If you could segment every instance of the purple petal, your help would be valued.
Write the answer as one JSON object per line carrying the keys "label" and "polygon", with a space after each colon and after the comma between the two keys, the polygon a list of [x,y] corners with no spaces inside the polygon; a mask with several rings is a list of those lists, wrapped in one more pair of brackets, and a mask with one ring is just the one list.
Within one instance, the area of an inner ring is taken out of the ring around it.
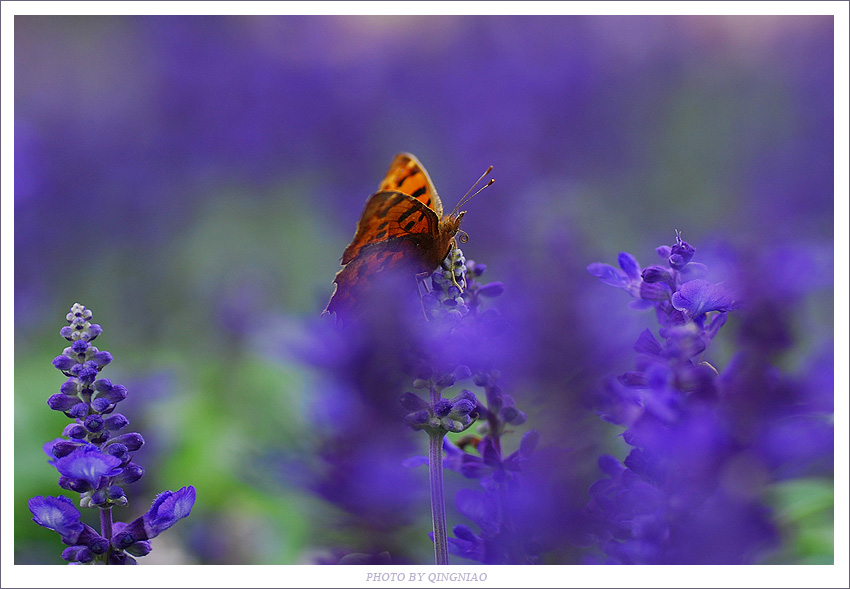
{"label": "purple petal", "polygon": [[618,256],[618,263],[627,276],[632,280],[638,280],[640,277],[640,267],[636,259],[630,254],[626,252],[621,252]]}
{"label": "purple petal", "polygon": [[457,538],[471,542],[474,542],[478,540],[478,537],[472,531],[468,526],[462,525],[457,525],[453,527],[453,532]]}
{"label": "purple petal", "polygon": [[165,491],[159,494],[151,508],[143,517],[148,539],[152,538],[172,526],[179,520],[189,515],[196,499],[196,492],[194,486],[182,487],[178,492]]}
{"label": "purple petal", "polygon": [[492,468],[486,465],[477,457],[469,456],[469,458],[464,459],[460,467],[459,471],[464,477],[477,479],[486,476],[492,472]]}
{"label": "purple petal", "polygon": [[78,449],[64,457],[57,459],[55,465],[60,474],[76,480],[82,480],[87,482],[93,487],[97,487],[102,477],[110,477],[121,473],[121,461],[114,457],[101,453],[95,446],[87,446]]}
{"label": "purple petal", "polygon": [[422,455],[418,455],[406,459],[402,462],[402,466],[406,468],[413,468],[424,465],[427,465],[429,460],[427,456]]}
{"label": "purple petal", "polygon": [[689,243],[682,241],[678,241],[677,244],[671,247],[670,266],[678,270],[682,269],[693,258],[695,250]]}
{"label": "purple petal", "polygon": [[653,356],[660,356],[662,352],[662,348],[660,344],[649,329],[645,329],[640,335],[634,345],[634,349],[636,352]]}
{"label": "purple petal", "polygon": [[672,301],[674,308],[687,313],[691,318],[712,311],[729,311],[733,306],[732,294],[721,284],[713,284],[701,279],[685,282],[679,290],[673,294]]}
{"label": "purple petal", "polygon": [[639,295],[642,300],[653,302],[654,301],[666,301],[670,296],[671,288],[664,282],[650,283],[642,281],[640,284]]}
{"label": "purple petal", "polygon": [[629,283],[628,278],[624,272],[608,264],[598,263],[592,263],[586,267],[587,272],[600,279],[600,281],[611,286],[622,288],[626,288]]}
{"label": "purple petal", "polygon": [[521,440],[519,452],[525,458],[529,458],[538,445],[540,438],[540,434],[535,430],[530,430],[524,434]]}
{"label": "purple petal", "polygon": [[611,455],[605,454],[599,457],[597,461],[599,468],[613,479],[627,468],[622,465],[618,459]]}
{"label": "purple petal", "polygon": [[721,327],[725,324],[728,316],[725,312],[719,314],[715,316],[709,324],[706,329],[706,334],[709,338],[713,339],[719,331]]}
{"label": "purple petal", "polygon": [[704,264],[696,262],[690,262],[683,268],[680,271],[682,277],[689,281],[705,277],[708,273],[708,268]]}
{"label": "purple petal", "polygon": [[107,445],[115,443],[120,443],[126,445],[129,451],[134,452],[140,449],[144,444],[144,438],[138,433],[133,432],[120,435],[110,439]]}
{"label": "purple petal", "polygon": [[459,511],[465,516],[479,525],[484,532],[493,533],[497,533],[500,527],[498,519],[498,510],[492,498],[484,493],[468,489],[461,489],[456,495],[456,504]]}
{"label": "purple petal", "polygon": [[36,496],[28,501],[29,508],[33,515],[33,521],[39,525],[57,532],[63,539],[67,539],[73,542],[83,530],[83,526],[80,521],[81,515],[79,511],[68,498],[63,496],[53,497]]}

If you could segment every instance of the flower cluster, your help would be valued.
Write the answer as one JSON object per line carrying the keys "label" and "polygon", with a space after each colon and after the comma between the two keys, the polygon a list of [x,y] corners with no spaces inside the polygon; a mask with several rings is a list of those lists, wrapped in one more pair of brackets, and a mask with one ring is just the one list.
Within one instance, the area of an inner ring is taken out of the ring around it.
{"label": "flower cluster", "polygon": [[454,554],[489,564],[531,564],[535,562],[539,546],[523,533],[518,533],[518,524],[522,517],[518,495],[524,492],[520,471],[523,463],[531,458],[539,442],[539,433],[533,430],[526,432],[521,439],[519,449],[507,456],[503,456],[501,440],[502,435],[510,431],[510,426],[517,426],[526,422],[526,414],[517,409],[511,396],[503,393],[497,382],[498,370],[475,374],[473,383],[485,389],[486,406],[479,402],[476,411],[480,414],[482,423],[476,436],[460,442],[463,446],[472,445],[479,455],[472,454],[446,440],[444,444],[446,455],[446,467],[472,479],[480,479],[483,492],[465,488],[457,493],[456,502],[458,510],[479,527],[481,533],[475,533],[468,525],[456,525],[453,529],[454,537],[449,539],[450,551]]}
{"label": "flower cluster", "polygon": [[639,356],[637,369],[620,376],[618,384],[611,383],[601,417],[611,423],[630,425],[646,411],[663,420],[673,420],[684,396],[693,393],[706,399],[714,394],[714,378],[717,372],[711,365],[698,359],[727,320],[727,312],[734,307],[733,295],[723,285],[710,283],[702,278],[706,272],[705,265],[692,261],[695,249],[678,235],[676,245],[657,247],[656,252],[665,264],[648,266],[642,270],[633,256],[625,252],[619,254],[620,269],[599,262],[589,265],[586,269],[605,283],[625,290],[635,298],[630,307],[637,309],[655,308],[662,343],[647,329],[641,333],[634,347]]}
{"label": "flower cluster", "polygon": [[481,297],[490,298],[499,296],[504,290],[504,285],[500,282],[481,284],[476,280],[486,271],[486,265],[467,261],[461,249],[454,246],[436,271],[430,275],[431,291],[423,296],[423,304],[429,318],[451,318],[458,319],[470,313],[477,313],[481,305]]}
{"label": "flower cluster", "polygon": [[189,485],[176,492],[166,491],[158,495],[149,511],[130,523],[112,522],[112,507],[127,505],[127,499],[123,487],[140,479],[145,469],[132,461],[133,455],[145,442],[139,433],[119,433],[130,424],[125,416],[115,412],[117,404],[127,397],[127,389],[97,375],[112,361],[111,353],[99,350],[92,343],[102,331],[100,325],[91,323],[92,311],[75,302],[66,318],[69,324],[61,329],[60,334],[72,343],[52,362],[67,378],[57,394],[52,395],[47,402],[51,409],[62,412],[74,421],[64,429],[63,436],[45,444],[44,449],[60,475],[59,487],[80,494],[80,507],[100,508],[100,532],[81,522],[81,513],[67,497],[33,497],[28,504],[37,524],[57,532],[68,547],[61,556],[70,563],[135,564],[134,556],[144,556],[151,551],[150,540],[190,513],[195,500],[195,489]]}
{"label": "flower cluster", "polygon": [[431,319],[449,316],[458,319],[466,315],[469,311],[463,294],[467,287],[466,277],[468,273],[468,268],[462,251],[458,248],[452,248],[439,267],[430,275],[431,291],[423,296],[423,305],[426,310],[426,316]]}
{"label": "flower cluster", "polygon": [[735,306],[732,295],[722,284],[712,284],[701,278],[706,268],[691,261],[695,249],[677,236],[676,245],[656,249],[665,263],[640,269],[635,259],[625,252],[619,255],[621,271],[604,264],[591,264],[587,270],[607,283],[627,290],[636,299],[633,308],[654,308],[660,325],[661,342],[648,329],[639,336],[634,348],[638,354],[637,369],[608,382],[599,402],[602,419],[627,427],[622,436],[632,449],[623,463],[611,455],[600,456],[599,467],[608,476],[592,484],[586,514],[591,528],[588,543],[596,543],[610,562],[638,564],[742,564],[757,561],[777,541],[767,511],[757,500],[758,476],[745,471],[751,463],[741,451],[722,403],[717,369],[699,359],[725,321],[727,312]]}
{"label": "flower cluster", "polygon": [[519,426],[528,419],[525,413],[517,409],[511,396],[503,393],[497,382],[500,375],[496,370],[473,375],[473,383],[485,389],[486,406],[479,401],[476,411],[480,416],[481,424],[478,429],[478,435],[464,440],[463,446],[472,446],[478,453],[478,457],[447,441],[445,445],[447,456],[446,466],[470,478],[480,479],[484,488],[491,489],[514,476],[510,473],[519,471],[519,463],[533,451],[539,437],[535,431],[526,432],[519,450],[503,460],[501,448],[501,436],[510,431],[509,425]]}
{"label": "flower cluster", "polygon": [[[461,393],[450,399],[441,398],[432,406],[414,393],[406,392],[400,399],[402,405],[411,412],[404,418],[408,424],[415,429],[430,430],[442,430],[446,432],[461,432],[467,429],[477,418],[477,413],[474,412],[477,401],[474,394],[464,389]],[[437,384],[430,381],[420,380],[413,385],[433,387]]]}
{"label": "flower cluster", "polygon": [[481,310],[481,302],[484,297],[496,297],[505,290],[501,282],[494,282],[482,285],[476,280],[486,271],[486,266],[466,259],[461,249],[453,246],[441,264],[429,277],[430,289],[422,298],[428,321],[424,327],[417,331],[418,337],[413,346],[406,351],[405,372],[413,378],[413,388],[429,390],[429,403],[410,391],[400,397],[401,405],[409,412],[404,419],[412,428],[457,433],[470,427],[480,414],[476,407],[482,407],[472,391],[464,390],[450,399],[442,399],[442,391],[473,375],[469,366],[481,364],[481,356],[468,353],[469,349],[483,347],[472,345],[473,340],[480,337],[479,329],[488,328],[498,321],[498,313],[495,309]]}
{"label": "flower cluster", "polygon": [[[406,421],[413,428],[427,431],[431,437],[432,451],[429,459],[418,457],[405,462],[410,466],[429,463],[434,478],[434,462],[444,452],[444,466],[469,478],[480,480],[484,490],[462,489],[454,498],[460,512],[478,525],[480,534],[465,525],[453,526],[454,537],[446,537],[448,552],[490,564],[535,562],[528,548],[531,544],[517,532],[514,496],[521,485],[519,473],[521,463],[529,459],[538,443],[539,435],[534,430],[525,434],[518,450],[507,456],[502,453],[501,438],[511,427],[523,424],[528,416],[517,408],[512,397],[504,393],[498,383],[500,372],[492,367],[487,353],[489,336],[499,333],[499,313],[494,309],[483,309],[483,299],[499,296],[505,289],[501,282],[482,284],[477,281],[486,269],[485,265],[466,260],[459,249],[454,248],[441,265],[431,276],[432,291],[425,296],[430,326],[436,335],[429,350],[437,348],[443,353],[420,354],[408,372],[414,377],[413,387],[430,391],[430,403],[408,391],[400,399],[407,411]],[[484,404],[467,388],[448,400],[442,397],[443,390],[470,376],[476,386],[483,389]],[[456,446],[444,434],[467,431],[478,420],[478,434],[464,437]],[[472,446],[478,455],[464,451],[466,446]],[[435,529],[435,543],[439,532]]]}

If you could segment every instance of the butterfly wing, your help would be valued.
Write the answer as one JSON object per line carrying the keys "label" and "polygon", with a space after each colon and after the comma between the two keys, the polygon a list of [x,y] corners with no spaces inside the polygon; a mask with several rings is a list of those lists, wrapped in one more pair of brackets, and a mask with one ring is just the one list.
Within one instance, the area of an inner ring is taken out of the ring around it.
{"label": "butterfly wing", "polygon": [[371,243],[386,241],[393,238],[420,235],[424,239],[427,235],[433,240],[438,235],[439,221],[436,213],[422,202],[409,195],[394,191],[381,191],[370,197],[358,223],[354,238],[344,252],[341,261],[343,265],[348,264],[359,255],[363,247]]}
{"label": "butterfly wing", "polygon": [[411,196],[433,210],[439,220],[443,214],[443,206],[438,194],[426,170],[414,155],[407,153],[399,153],[394,159],[385,177],[379,187],[379,191],[397,191]]}
{"label": "butterfly wing", "polygon": [[367,244],[359,251],[358,255],[341,269],[334,279],[335,289],[325,311],[347,319],[358,314],[371,305],[376,308],[381,308],[396,297],[388,296],[406,290],[413,289],[416,284],[412,277],[415,273],[420,271],[416,261],[419,257],[417,241],[407,238],[393,238],[385,241]]}
{"label": "butterfly wing", "polygon": [[343,267],[334,278],[335,290],[324,312],[347,315],[376,295],[387,282],[400,277],[402,287],[415,285],[409,274],[432,270],[440,261],[433,262],[435,249],[441,249],[440,221],[443,210],[441,201],[431,180],[421,163],[412,154],[400,153],[394,159],[377,192],[369,198],[357,226],[353,240],[345,250],[341,260]]}

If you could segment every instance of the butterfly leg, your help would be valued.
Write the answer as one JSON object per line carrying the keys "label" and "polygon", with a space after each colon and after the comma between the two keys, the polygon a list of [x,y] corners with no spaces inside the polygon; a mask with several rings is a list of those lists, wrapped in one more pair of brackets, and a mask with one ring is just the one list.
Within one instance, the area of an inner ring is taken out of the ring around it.
{"label": "butterfly leg", "polygon": [[466,283],[465,278],[462,279],[463,287],[458,282],[455,273],[455,262],[459,256],[459,250],[453,240],[452,242],[451,247],[448,257],[451,262],[451,278],[453,285],[458,288],[459,293],[463,293],[466,288]]}
{"label": "butterfly leg", "polygon": [[452,269],[452,281],[453,285],[457,287],[459,292],[462,293],[465,289],[465,281],[462,282],[464,282],[464,286],[462,287],[458,282],[454,273],[454,269]]}

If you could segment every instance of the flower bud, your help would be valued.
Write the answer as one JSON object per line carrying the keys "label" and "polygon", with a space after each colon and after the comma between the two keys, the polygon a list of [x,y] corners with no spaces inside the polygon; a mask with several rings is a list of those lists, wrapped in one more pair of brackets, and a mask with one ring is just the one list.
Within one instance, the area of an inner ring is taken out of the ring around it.
{"label": "flower bud", "polygon": [[76,395],[72,396],[60,393],[52,395],[48,400],[47,403],[52,410],[59,411],[68,411],[73,407],[79,403],[79,399]]}
{"label": "flower bud", "polygon": [[81,446],[79,443],[65,440],[59,440],[52,445],[51,452],[54,457],[60,458],[69,454]]}
{"label": "flower bud", "polygon": [[428,404],[421,398],[417,395],[411,392],[405,392],[399,399],[402,406],[409,411],[414,411],[427,410]]}
{"label": "flower bud", "polygon": [[428,411],[424,410],[411,413],[405,416],[405,420],[409,425],[415,429],[420,429],[426,426],[430,419],[430,415]]}
{"label": "flower bud", "polygon": [[75,439],[81,439],[85,438],[88,432],[82,425],[76,423],[72,423],[65,427],[63,431],[63,435]]}
{"label": "flower bud", "polygon": [[104,425],[107,430],[112,431],[116,431],[124,428],[129,425],[129,421],[124,415],[120,414],[114,414],[104,420]]}
{"label": "flower bud", "polygon": [[444,417],[448,415],[452,410],[452,404],[450,400],[445,399],[441,399],[435,403],[434,408],[434,414],[439,417]]}
{"label": "flower bud", "polygon": [[673,278],[668,269],[662,267],[657,265],[653,265],[644,269],[641,275],[643,280],[648,283],[664,282],[672,287],[673,283]]}
{"label": "flower bud", "polygon": [[69,416],[78,419],[83,419],[87,416],[89,411],[89,407],[86,403],[82,402],[78,402],[71,407],[67,412]]}
{"label": "flower bud", "polygon": [[151,552],[152,548],[150,541],[145,540],[145,541],[136,542],[132,544],[125,549],[128,553],[134,556],[139,557],[145,556]]}
{"label": "flower bud", "polygon": [[478,291],[478,295],[492,298],[500,295],[504,292],[505,288],[503,283],[499,282],[492,282],[487,284],[480,287]]}
{"label": "flower bud", "polygon": [[84,426],[91,432],[98,432],[102,430],[104,426],[104,420],[102,416],[95,414],[86,417],[84,421]]}
{"label": "flower bud", "polygon": [[122,473],[113,479],[113,482],[123,484],[130,484],[135,482],[143,476],[145,472],[144,468],[137,464],[131,462],[124,466]]}
{"label": "flower bud", "polygon": [[108,551],[109,546],[109,542],[104,537],[96,536],[88,543],[88,547],[92,553],[97,554],[102,554]]}
{"label": "flower bud", "polygon": [[471,401],[467,399],[463,399],[452,405],[451,410],[450,417],[457,419],[464,417],[471,413],[475,408],[476,404]]}
{"label": "flower bud", "polygon": [[84,563],[93,561],[94,556],[88,548],[84,546],[71,546],[62,551],[61,557],[68,562],[77,562]]}
{"label": "flower bud", "polygon": [[60,393],[67,395],[76,395],[78,390],[78,382],[73,378],[68,378],[60,387]]}
{"label": "flower bud", "polygon": [[78,365],[76,361],[66,356],[63,355],[55,357],[52,363],[56,368],[62,371],[69,371],[73,366]]}

